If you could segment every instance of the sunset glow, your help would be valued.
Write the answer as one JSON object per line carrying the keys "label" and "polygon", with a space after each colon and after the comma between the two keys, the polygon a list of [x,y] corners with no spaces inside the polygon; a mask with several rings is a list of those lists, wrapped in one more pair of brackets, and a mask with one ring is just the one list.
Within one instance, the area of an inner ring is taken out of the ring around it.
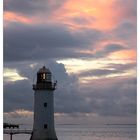
{"label": "sunset glow", "polygon": [[109,57],[112,59],[116,59],[125,60],[129,60],[136,61],[136,59],[137,55],[135,50],[125,50],[123,51],[115,52],[110,55]]}
{"label": "sunset glow", "polygon": [[25,17],[21,15],[19,15],[13,12],[4,12],[4,20],[7,22],[17,22],[21,23],[19,22],[26,24],[31,24],[32,22],[33,21],[29,18]]}
{"label": "sunset glow", "polygon": [[[121,116],[129,122],[129,116],[135,123],[136,117],[136,98],[137,74],[136,70],[137,62],[137,33],[136,29],[137,25],[137,0],[5,0],[4,3],[4,81],[5,113],[11,114],[10,111],[21,116],[31,116],[33,111],[32,105],[32,94],[33,96],[32,86],[38,69],[45,66],[51,70],[53,74],[52,79],[58,80],[58,86],[56,90],[56,97],[54,106],[55,110],[55,116],[61,120],[61,117],[75,116],[76,119],[78,115],[89,117],[98,116],[104,118],[111,117],[120,120],[117,118]],[[16,91],[24,91],[24,94],[21,92]]]}

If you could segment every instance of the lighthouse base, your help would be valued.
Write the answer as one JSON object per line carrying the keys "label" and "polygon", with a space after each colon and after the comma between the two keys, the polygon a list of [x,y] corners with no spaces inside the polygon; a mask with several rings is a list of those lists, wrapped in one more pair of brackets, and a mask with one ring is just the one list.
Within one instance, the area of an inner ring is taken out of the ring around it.
{"label": "lighthouse base", "polygon": [[32,140],[57,140],[59,139],[54,139],[49,138],[45,139],[29,139]]}
{"label": "lighthouse base", "polygon": [[42,135],[38,136],[40,135],[34,135],[36,134],[32,133],[30,140],[57,140],[59,139],[55,136],[51,136],[53,137],[46,136],[46,137]]}
{"label": "lighthouse base", "polygon": [[50,138],[42,139],[31,139],[30,137],[30,140],[59,140],[57,138],[55,139]]}
{"label": "lighthouse base", "polygon": [[44,138],[46,139],[42,138],[37,138],[37,139],[32,137],[32,135],[30,139],[31,140],[59,140],[56,138]]}

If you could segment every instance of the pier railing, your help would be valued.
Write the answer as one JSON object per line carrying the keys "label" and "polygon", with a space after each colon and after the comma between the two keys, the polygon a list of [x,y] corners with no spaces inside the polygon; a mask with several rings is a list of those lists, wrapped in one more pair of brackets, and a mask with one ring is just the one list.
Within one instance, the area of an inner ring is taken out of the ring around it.
{"label": "pier railing", "polygon": [[31,134],[32,132],[32,130],[28,130],[24,129],[26,130],[14,129],[4,129],[4,134],[11,134],[12,132],[13,136],[15,134]]}
{"label": "pier railing", "polygon": [[10,140],[12,140],[12,136],[16,134],[30,134],[31,135],[32,134],[32,130],[28,130],[24,129],[25,130],[15,129],[4,129],[4,134],[9,134],[10,136]]}

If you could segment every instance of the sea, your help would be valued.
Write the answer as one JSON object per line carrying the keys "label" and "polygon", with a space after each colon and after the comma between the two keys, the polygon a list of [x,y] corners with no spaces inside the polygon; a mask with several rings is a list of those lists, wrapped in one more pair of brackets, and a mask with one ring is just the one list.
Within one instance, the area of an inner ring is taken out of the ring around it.
{"label": "sea", "polygon": [[[56,132],[58,139],[59,140],[137,140],[137,130],[136,132],[137,126],[134,124],[126,124],[128,125],[120,124],[113,124],[97,125],[83,124],[85,125],[77,124],[60,124],[56,125]],[[30,135],[28,134],[16,134],[18,135],[13,135],[13,140],[28,140],[30,139]],[[6,134],[4,134],[4,140],[10,140],[10,135]],[[26,128],[21,128],[24,129],[28,129]]]}

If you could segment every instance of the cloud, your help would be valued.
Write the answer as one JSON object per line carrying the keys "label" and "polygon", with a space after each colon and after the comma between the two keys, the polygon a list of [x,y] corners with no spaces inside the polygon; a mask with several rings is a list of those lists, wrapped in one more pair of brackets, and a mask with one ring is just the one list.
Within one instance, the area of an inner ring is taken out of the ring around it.
{"label": "cloud", "polygon": [[[99,115],[104,116],[124,116],[135,115],[136,113],[136,79],[134,78],[120,77],[116,77],[114,78],[104,78],[96,80],[94,80],[91,82],[91,86],[90,84],[84,86],[84,88],[82,87],[81,89],[82,93],[80,94],[84,94],[87,98],[88,97],[90,105],[91,106],[93,107],[93,112],[98,112]],[[87,91],[88,91],[86,94],[84,93]]]}
{"label": "cloud", "polygon": [[126,49],[125,46],[118,44],[113,43],[112,45],[112,43],[110,44],[105,45],[103,49],[99,50],[94,54],[93,53],[93,57],[98,58],[102,58],[107,56],[114,52],[120,51],[121,50],[125,50]]}
{"label": "cloud", "polygon": [[89,76],[87,77],[92,76],[97,76],[97,77],[110,75],[113,74],[117,74],[122,72],[117,70],[101,69],[95,69],[93,70],[85,71],[80,73],[79,76],[85,77]]}
{"label": "cloud", "polygon": [[106,66],[102,68],[98,69],[87,70],[79,72],[78,76],[83,77],[89,77],[93,76],[98,77],[106,76],[114,74],[121,74],[125,73],[129,70],[133,70],[135,69],[136,71],[136,64],[134,63],[130,63],[126,64],[109,64]]}
{"label": "cloud", "polygon": [[[56,91],[55,92],[55,112],[58,113],[65,113],[71,115],[73,115],[79,113],[86,113],[97,114],[100,116],[132,116],[136,114],[136,78],[121,77],[111,78],[103,78],[99,80],[93,80],[91,83],[83,85],[79,85],[78,78],[76,75],[68,75],[65,68],[63,64],[59,64],[55,62],[52,62],[47,64],[51,69],[51,70],[55,76],[55,79],[58,80],[58,86]],[[33,111],[33,100],[32,79],[29,78],[31,80],[25,80],[9,83],[4,85],[4,108],[5,112],[9,112],[21,109]],[[34,69],[29,69],[27,70],[27,65],[23,65],[22,68],[18,67],[17,68],[21,75],[23,75],[27,77],[31,74],[30,71],[28,76],[27,72],[28,70],[32,70]],[[36,67],[40,66],[40,64]],[[122,69],[124,68],[120,68],[120,70]],[[28,67],[29,68],[29,64]]]}
{"label": "cloud", "polygon": [[82,53],[76,51],[78,48],[83,50],[91,47],[89,46],[99,41],[103,36],[99,31],[95,30],[84,30],[79,32],[71,33],[68,29],[61,25],[57,25],[37,26],[29,26],[16,24],[4,30],[4,60],[9,61],[33,60],[39,59],[56,58],[63,58],[82,57],[86,56],[86,54],[80,54]]}
{"label": "cloud", "polygon": [[136,63],[131,63],[121,64],[117,64],[111,63],[109,64],[108,64],[106,68],[113,68],[120,71],[124,72],[126,70],[135,69],[136,71]]}
{"label": "cloud", "polygon": [[33,116],[33,112],[26,110],[20,109],[22,110],[16,110],[12,112],[8,113],[4,113],[5,116],[8,117],[18,118],[23,117],[28,117]]}
{"label": "cloud", "polygon": [[62,6],[65,1],[66,0],[58,0],[60,1],[54,0],[39,0],[41,1],[35,0],[29,0],[31,1],[26,0],[22,1],[23,0],[5,0],[4,3],[4,11],[9,11],[17,13],[28,16],[31,16],[36,14],[40,14],[40,15],[45,13],[45,14],[49,16],[49,14],[58,8]]}
{"label": "cloud", "polygon": [[[136,4],[137,4],[136,0],[132,1],[133,0],[124,0],[126,1],[118,0],[105,2],[97,0],[94,1],[88,0],[86,2],[82,0],[73,1],[71,0],[39,0],[41,1],[35,0],[29,0],[31,1],[25,0],[26,1],[18,0],[5,0],[4,3],[4,9],[5,13],[10,13],[15,14],[18,18],[14,17],[16,20],[17,18],[16,22],[20,22],[29,23],[32,19],[32,24],[45,23],[51,22],[52,23],[57,22],[55,23],[60,23],[72,29],[77,30],[82,29],[80,28],[97,29],[103,31],[109,30],[110,31],[116,28],[121,24],[127,22],[136,24]],[[10,20],[6,20],[8,21],[6,22],[13,21],[13,19],[9,17]],[[23,17],[25,19],[19,20],[19,19]],[[106,11],[104,15],[104,12],[101,11]]]}
{"label": "cloud", "polygon": [[124,22],[122,23],[113,30],[114,34],[116,34],[116,37],[120,39],[125,40],[131,39],[132,40],[136,35],[136,31],[137,33],[135,25],[130,22]]}
{"label": "cloud", "polygon": [[[77,113],[94,113],[99,115],[100,116],[132,116],[136,114],[136,90],[135,79],[131,78],[133,79],[122,79],[118,82],[116,79],[112,79],[111,82],[114,80],[115,82],[108,84],[108,81],[106,84],[105,82],[107,79],[103,79],[106,80],[104,81],[104,85],[98,86],[94,81],[91,86],[87,86],[87,88],[81,88],[81,90],[73,89],[66,93],[67,92],[63,93],[62,91],[63,96],[61,97],[60,98],[57,94],[56,97],[56,111],[61,112],[63,112],[71,114],[71,115]],[[102,83],[103,82],[99,83],[102,84]]]}
{"label": "cloud", "polygon": [[[132,0],[134,1],[128,0],[122,0],[124,1],[120,0],[116,0],[114,6],[115,9],[121,13],[121,17],[124,17],[123,21],[125,21],[129,19],[131,22],[136,22],[137,8],[136,9],[137,5],[137,0]],[[127,2],[127,7],[126,5]]]}
{"label": "cloud", "polygon": [[87,56],[86,50],[92,50],[92,51],[96,50],[98,44],[101,40],[105,39],[105,34],[97,30],[93,29],[94,30],[85,29],[73,33],[67,28],[61,25],[54,25],[56,24],[44,26],[46,25],[39,26],[37,25],[33,26],[20,24],[14,24],[4,29],[4,60],[7,61],[16,61],[35,60],[39,60],[54,58],[54,59],[75,58],[101,58],[106,57],[112,53],[115,52],[126,49],[126,47],[122,45],[116,43],[112,43],[108,44],[102,49],[99,50],[94,53],[88,54]]}
{"label": "cloud", "polygon": [[27,110],[32,110],[33,108],[33,98],[32,87],[31,83],[27,80],[20,80],[20,81],[8,83],[4,85],[4,111],[9,112],[9,111],[13,111],[19,109],[23,109],[23,108]]}

